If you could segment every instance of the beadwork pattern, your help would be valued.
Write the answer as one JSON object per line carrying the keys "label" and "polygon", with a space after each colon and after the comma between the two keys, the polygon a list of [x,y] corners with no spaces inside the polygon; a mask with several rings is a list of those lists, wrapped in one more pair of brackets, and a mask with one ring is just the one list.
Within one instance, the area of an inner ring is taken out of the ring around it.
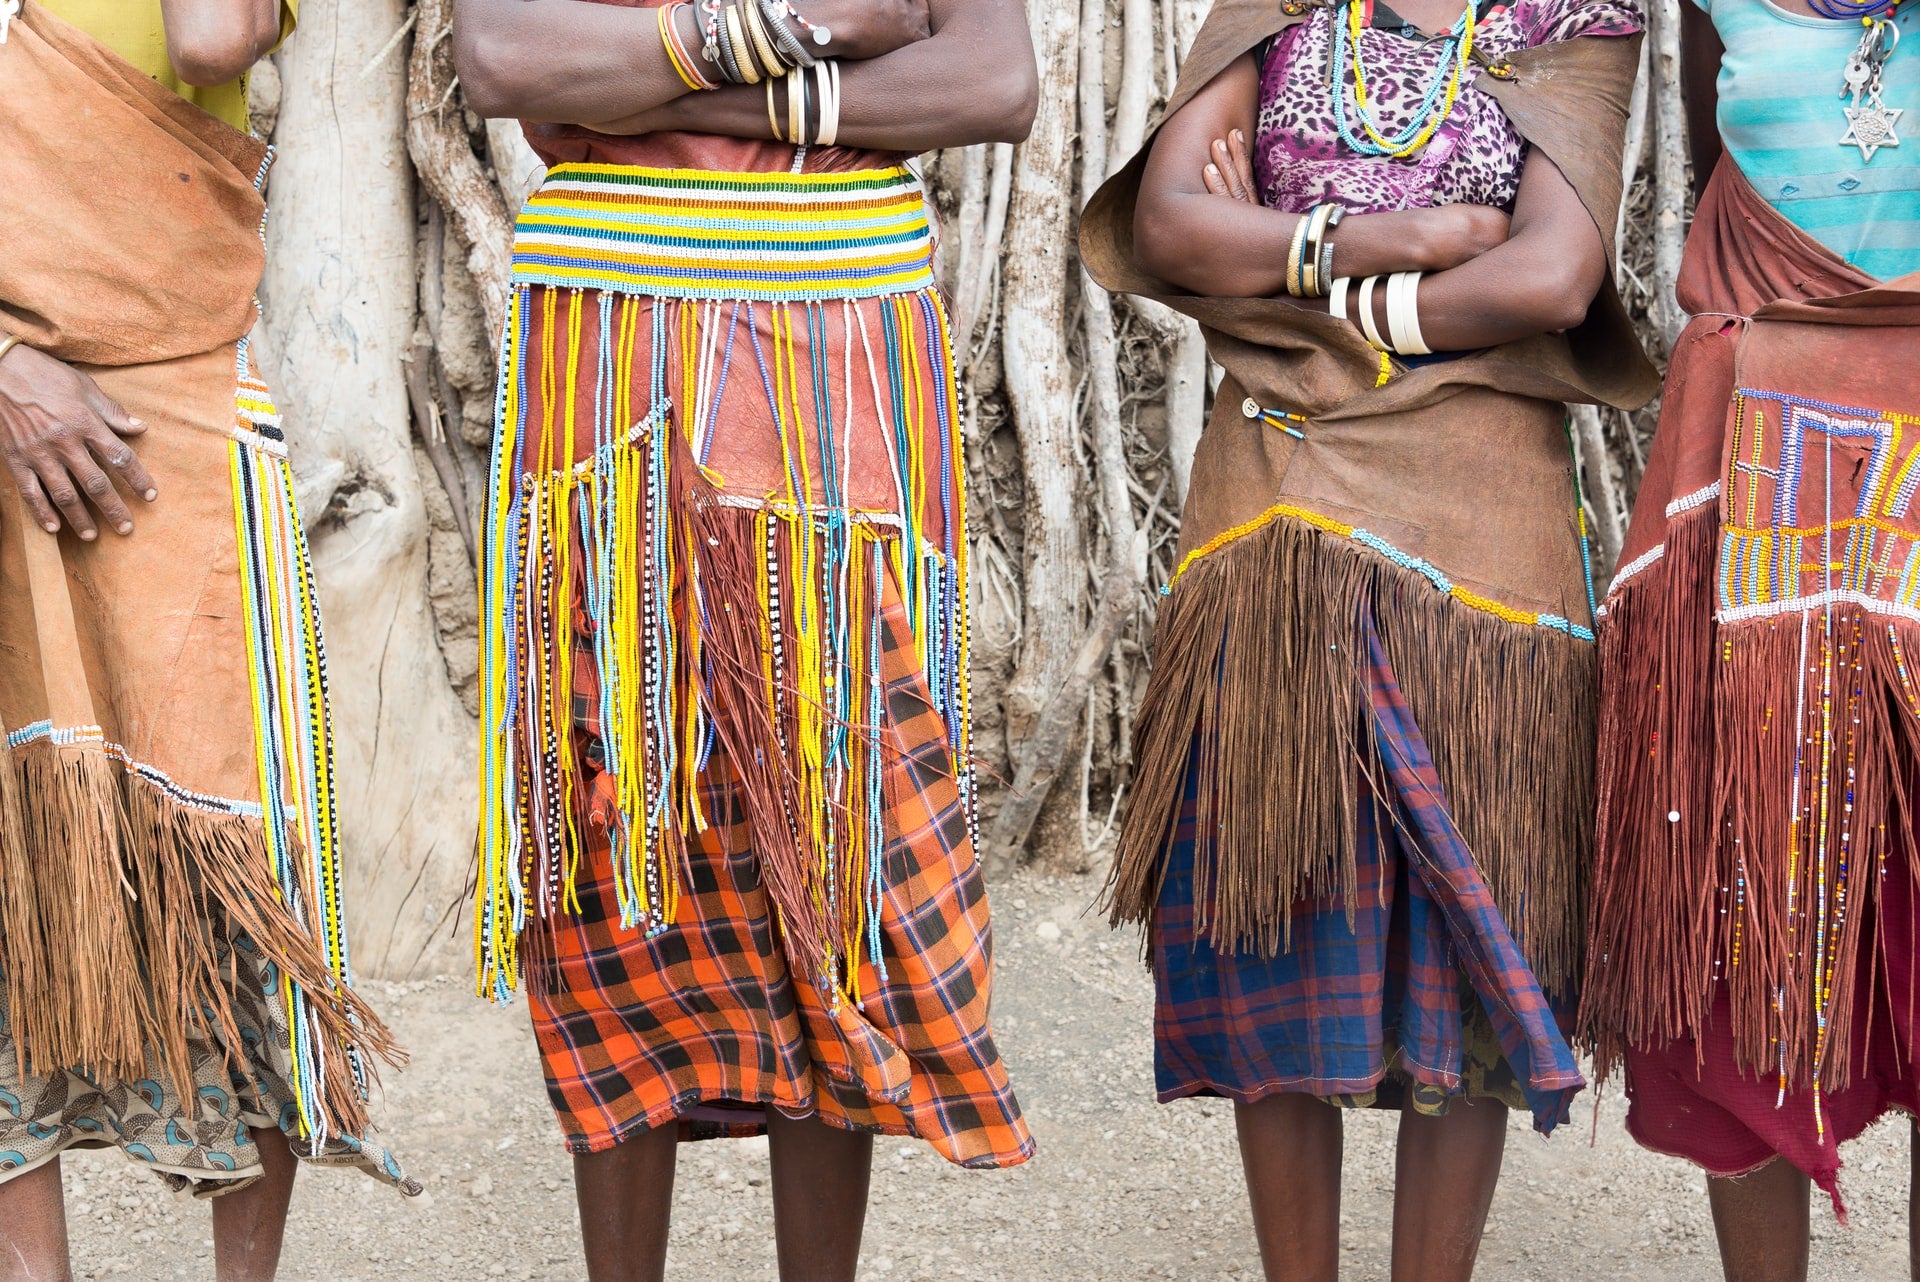
{"label": "beadwork pattern", "polygon": [[[320,943],[335,981],[349,987],[352,979],[342,900],[325,650],[311,564],[276,409],[243,341],[238,348],[235,428],[228,449],[255,724],[253,733],[267,852],[286,912]],[[325,1063],[313,996],[282,972],[276,977],[288,1021],[289,1075],[301,1136],[321,1145],[333,1138],[327,1125]],[[347,1061],[363,1099],[367,1083],[358,1048],[347,1047]]]}
{"label": "beadwork pattern", "polygon": [[555,167],[521,213],[516,228],[513,273],[514,284],[611,290],[669,298],[717,301],[791,302],[883,297],[932,288],[931,231],[920,182],[906,167],[844,174],[720,174],[569,162]]}
{"label": "beadwork pattern", "polygon": [[[878,920],[885,883],[882,603],[890,590],[902,599],[971,818],[964,467],[947,317],[932,283],[928,226],[919,182],[905,169],[814,175],[731,174],[565,164],[556,168],[519,221],[515,294],[502,345],[491,489],[482,571],[481,872],[474,924],[479,993],[504,1002],[522,981],[521,935],[531,921],[574,911],[582,791],[610,779],[616,801],[605,814],[624,929],[661,933],[676,922],[687,834],[705,829],[700,786],[732,716],[736,752],[744,712],[716,701],[715,682],[740,678],[714,644],[733,606],[712,591],[715,563],[751,565],[758,701],[772,740],[750,749],[778,760],[780,822],[805,859],[810,918],[823,922],[822,990],[859,1003],[862,956],[884,980]],[[784,478],[771,493],[727,489],[711,459],[742,385],[769,417]],[[598,761],[580,761],[572,703],[575,630],[589,637],[600,690]],[[895,498],[885,509],[862,505],[850,491],[857,446],[883,448]],[[719,492],[705,502],[740,518],[724,535],[699,522],[684,495],[694,482]],[[855,440],[856,400],[880,425]]]}
{"label": "beadwork pattern", "polygon": [[1162,595],[1171,595],[1180,578],[1200,559],[1283,518],[1301,521],[1325,532],[1354,541],[1382,555],[1397,566],[1422,576],[1437,590],[1472,608],[1512,623],[1558,630],[1582,641],[1594,642],[1594,631],[1560,616],[1524,611],[1506,605],[1453,582],[1443,571],[1425,560],[1408,554],[1368,531],[1293,504],[1281,503],[1273,506],[1251,520],[1224,531],[1187,554],[1170,580],[1161,589]]}
{"label": "beadwork pattern", "polygon": [[1771,391],[1743,388],[1736,392],[1718,576],[1718,618],[1723,624],[1846,603],[1879,615],[1920,621],[1920,559],[1913,554],[1920,527],[1912,513],[1914,493],[1920,486],[1920,454],[1911,429],[1920,425],[1920,416],[1836,405]]}

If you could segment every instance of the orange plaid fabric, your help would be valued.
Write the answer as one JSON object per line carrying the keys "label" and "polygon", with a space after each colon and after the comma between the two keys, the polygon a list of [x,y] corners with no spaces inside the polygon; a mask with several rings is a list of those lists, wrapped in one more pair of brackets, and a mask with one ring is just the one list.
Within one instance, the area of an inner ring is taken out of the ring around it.
{"label": "orange plaid fabric", "polygon": [[[861,975],[862,1007],[830,1004],[789,960],[758,867],[731,767],[717,745],[705,771],[703,799],[712,827],[690,841],[677,924],[653,938],[622,929],[604,817],[615,809],[610,778],[594,772],[592,789],[578,802],[583,843],[578,913],[539,921],[529,928],[532,1012],[551,1099],[572,1152],[604,1151],[639,1131],[677,1122],[684,1140],[756,1132],[767,1105],[848,1129],[917,1136],[957,1165],[984,1168],[1018,1165],[1035,1151],[988,1025],[991,970],[988,904],[940,715],[930,699],[896,587],[889,584],[883,627],[889,761],[886,773],[886,891],[881,919],[884,980],[868,962]],[[601,761],[598,681],[589,640],[576,634],[574,722],[582,762]]]}

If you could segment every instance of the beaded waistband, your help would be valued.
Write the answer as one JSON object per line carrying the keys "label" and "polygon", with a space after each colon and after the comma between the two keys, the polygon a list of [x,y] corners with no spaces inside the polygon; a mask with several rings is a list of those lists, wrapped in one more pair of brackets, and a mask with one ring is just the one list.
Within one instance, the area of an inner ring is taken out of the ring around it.
{"label": "beaded waistband", "polygon": [[822,174],[758,174],[569,163],[554,167],[516,222],[514,284],[587,289],[678,299],[786,302],[871,298],[915,292],[932,286],[931,235],[921,182],[905,167]]}

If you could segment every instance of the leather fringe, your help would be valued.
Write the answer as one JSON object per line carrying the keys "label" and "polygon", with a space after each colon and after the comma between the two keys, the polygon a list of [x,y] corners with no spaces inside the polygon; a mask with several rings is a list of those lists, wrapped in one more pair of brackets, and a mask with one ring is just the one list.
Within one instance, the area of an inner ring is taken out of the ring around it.
{"label": "leather fringe", "polygon": [[[1886,857],[1915,843],[1910,766],[1920,745],[1920,625],[1844,605],[1719,626],[1701,603],[1712,601],[1719,509],[1710,505],[1673,521],[1662,561],[1616,593],[1602,642],[1605,681],[1600,834],[1581,1036],[1603,1074],[1618,1064],[1628,1045],[1659,1044],[1704,1028],[1718,982],[1727,985],[1736,1060],[1743,1071],[1776,1079],[1786,1089],[1843,1090],[1863,1068],[1849,1063],[1856,1016],[1870,1018],[1874,1003],[1856,997],[1857,981],[1876,982],[1861,952],[1875,936],[1881,876],[1914,874],[1912,860]],[[1628,671],[1628,656],[1643,667],[1650,656],[1656,671]]]}
{"label": "leather fringe", "polygon": [[1156,628],[1154,674],[1137,722],[1135,786],[1105,896],[1113,923],[1150,921],[1191,768],[1199,771],[1197,831],[1217,834],[1195,855],[1196,928],[1218,948],[1253,949],[1269,956],[1290,946],[1291,915],[1303,897],[1355,891],[1355,820],[1365,771],[1375,768],[1365,721],[1368,676],[1358,620],[1369,607],[1395,673],[1433,754],[1454,817],[1522,950],[1548,993],[1568,993],[1581,970],[1585,875],[1590,855],[1596,662],[1592,645],[1550,628],[1510,623],[1437,592],[1429,580],[1347,540],[1284,516],[1195,562],[1164,602]]}
{"label": "leather fringe", "polygon": [[1705,504],[1671,518],[1660,559],[1611,594],[1599,641],[1602,692],[1599,730],[1597,838],[1580,1037],[1603,1079],[1630,1043],[1664,1042],[1704,1024],[1709,997],[1704,984],[1687,985],[1680,977],[1706,974],[1707,933],[1698,917],[1710,908],[1698,891],[1710,874],[1715,837],[1709,793],[1714,752],[1710,686],[1714,639],[1711,599],[1718,530],[1717,504]]}
{"label": "leather fringe", "polygon": [[225,1048],[236,1071],[250,1073],[215,941],[246,936],[278,974],[307,990],[320,1035],[321,1099],[334,1134],[361,1135],[368,1129],[360,1057],[369,1052],[397,1066],[405,1057],[372,1008],[334,979],[320,943],[296,922],[279,899],[259,817],[220,814],[179,803],[95,747],[32,745],[0,752],[0,968],[6,984],[9,1026],[23,1075],[78,1069],[112,1081],[164,1075],[183,1099],[195,1091],[189,1039],[204,1039]]}

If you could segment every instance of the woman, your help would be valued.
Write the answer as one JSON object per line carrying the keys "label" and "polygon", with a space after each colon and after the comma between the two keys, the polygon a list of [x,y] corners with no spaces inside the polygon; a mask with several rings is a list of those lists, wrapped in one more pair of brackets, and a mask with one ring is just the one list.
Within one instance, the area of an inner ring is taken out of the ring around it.
{"label": "woman", "polygon": [[1337,1274],[1342,1108],[1378,1106],[1402,1110],[1391,1276],[1433,1282],[1470,1276],[1501,1160],[1508,1108],[1525,1108],[1543,1133],[1561,1121],[1582,1081],[1557,1025],[1579,973],[1581,875],[1590,828],[1593,665],[1590,600],[1563,401],[1640,402],[1652,383],[1608,280],[1624,119],[1639,37],[1636,11],[1612,0],[1531,0],[1463,9],[1452,0],[1273,5],[1227,0],[1208,18],[1158,137],[1090,206],[1082,253],[1105,285],[1158,298],[1201,319],[1226,377],[1198,452],[1136,744],[1139,771],[1111,885],[1114,919],[1148,922],[1156,984],[1156,1074],[1162,1100],[1209,1093],[1233,1098],[1262,1259],[1270,1278],[1329,1279]]}
{"label": "woman", "polygon": [[1033,1151],[988,1025],[988,916],[974,848],[967,712],[965,478],[954,376],[921,185],[905,158],[931,148],[1024,137],[1035,109],[1036,73],[1018,0],[749,0],[642,8],[561,0],[460,0],[454,37],[461,80],[478,110],[520,118],[551,171],[519,220],[484,577],[484,870],[476,922],[483,992],[503,999],[525,974],[552,1101],[572,1153],[591,1278],[659,1278],[664,1265],[676,1139],[766,1133],[771,1138],[777,1251],[786,1278],[852,1278],[858,1256],[874,1133],[918,1136],[965,1167],[1011,1167]]}
{"label": "woman", "polygon": [[70,1278],[60,1156],[71,1148],[113,1148],[177,1193],[212,1199],[213,1272],[231,1282],[274,1277],[299,1160],[358,1167],[407,1193],[420,1192],[369,1133],[366,1103],[371,1055],[396,1056],[390,1033],[349,987],[323,643],[283,430],[251,357],[269,148],[247,134],[245,74],[294,28],[293,0],[48,0],[27,7],[0,3],[0,216],[9,228],[0,273],[0,723],[0,1278]]}
{"label": "woman", "polygon": [[1704,0],[1683,29],[1694,173],[1703,190],[1677,285],[1680,306],[1695,317],[1675,344],[1657,436],[1606,613],[1600,824],[1582,1030],[1603,1073],[1625,1064],[1630,1131],[1645,1145],[1704,1167],[1727,1278],[1740,1282],[1807,1277],[1809,1178],[1840,1208],[1838,1147],[1890,1110],[1915,1112],[1914,792],[1917,713],[1908,656],[1915,653],[1911,507],[1914,326],[1920,317],[1920,155],[1897,138],[1920,104],[1920,50],[1912,12],[1835,0]]}

